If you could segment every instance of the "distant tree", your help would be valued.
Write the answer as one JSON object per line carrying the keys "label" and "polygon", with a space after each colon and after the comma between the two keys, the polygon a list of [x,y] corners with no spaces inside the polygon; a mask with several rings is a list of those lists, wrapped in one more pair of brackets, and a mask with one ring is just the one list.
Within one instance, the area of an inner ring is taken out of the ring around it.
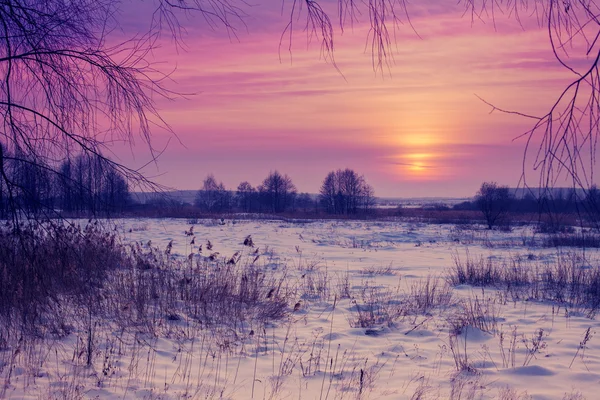
{"label": "distant tree", "polygon": [[375,207],[376,202],[375,201],[375,197],[374,190],[372,186],[365,183],[361,195],[361,202],[364,214],[367,214],[373,211]]}
{"label": "distant tree", "polygon": [[216,202],[216,193],[219,188],[215,178],[213,174],[209,174],[204,180],[203,183],[202,188],[197,192],[195,200],[195,206],[200,208],[206,211],[211,211],[214,209]]}
{"label": "distant tree", "polygon": [[505,221],[506,216],[509,210],[511,202],[511,198],[508,186],[501,186],[494,182],[484,182],[477,193],[475,198],[477,206],[484,216],[488,229],[491,229],[495,226]]}
{"label": "distant tree", "polygon": [[534,196],[531,192],[527,192],[521,199],[513,201],[513,208],[521,212],[540,212],[541,210],[539,199]]}
{"label": "distant tree", "polygon": [[598,185],[593,184],[590,188],[586,194],[586,198],[585,199],[588,204],[592,207],[598,209],[600,206],[600,191],[597,186]]}
{"label": "distant tree", "polygon": [[600,191],[595,183],[593,184],[586,193],[583,203],[585,209],[590,216],[593,222],[596,226],[596,228],[600,228]]}
{"label": "distant tree", "polygon": [[203,182],[202,188],[197,192],[195,200],[195,206],[206,212],[220,212],[229,211],[231,196],[225,188],[224,184],[221,182],[217,182],[213,174],[209,174]]}
{"label": "distant tree", "polygon": [[[571,217],[569,213],[578,211],[579,207],[576,191],[572,189],[558,188],[542,188],[537,199],[538,207],[537,211],[540,213],[540,227],[544,232],[562,232],[571,222]],[[543,220],[541,217],[543,213]]]}
{"label": "distant tree", "polygon": [[477,210],[478,208],[475,202],[465,201],[453,205],[452,209],[455,210],[462,210],[460,211],[469,210]]}
{"label": "distant tree", "polygon": [[335,172],[330,172],[324,179],[320,189],[319,198],[321,204],[324,209],[327,213],[336,214],[339,208],[337,200],[337,195],[339,188]]}
{"label": "distant tree", "polygon": [[67,158],[58,169],[62,172],[57,178],[58,204],[64,211],[88,212],[95,213],[99,210],[98,191],[102,174],[102,168],[100,164],[96,162],[96,159],[85,154],[81,154],[73,159]]}
{"label": "distant tree", "polygon": [[59,173],[56,179],[56,194],[58,203],[57,206],[64,211],[73,211],[75,207],[75,191],[73,183],[74,182],[72,160],[69,158],[62,163],[59,168]]}
{"label": "distant tree", "polygon": [[374,206],[374,192],[372,187],[366,183],[364,177],[359,175],[354,171],[350,169],[341,170],[341,169],[327,174],[321,186],[319,196],[320,201],[326,212],[333,214],[344,214],[346,215],[369,211]]}
{"label": "distant tree", "polygon": [[237,188],[236,199],[239,209],[245,212],[251,212],[253,209],[257,199],[257,191],[249,182],[245,181],[239,184]]}
{"label": "distant tree", "polygon": [[48,171],[41,166],[37,161],[26,153],[19,152],[9,157],[8,168],[9,181],[13,187],[13,194],[16,198],[16,203],[19,209],[35,215],[43,209],[52,208],[51,199],[51,188]]}
{"label": "distant tree", "polygon": [[350,169],[345,169],[340,174],[339,181],[342,197],[343,195],[342,205],[343,209],[341,210],[346,214],[356,214],[360,209],[362,197],[365,193],[366,189],[366,184],[363,177],[358,175],[356,172]]}
{"label": "distant tree", "polygon": [[295,203],[296,208],[301,210],[305,212],[311,211],[314,207],[314,203],[309,193],[300,193],[297,197]]}
{"label": "distant tree", "polygon": [[577,200],[577,196],[575,190],[572,189],[560,188],[559,188],[545,190],[549,194],[546,196],[550,203],[548,211],[554,213],[564,213],[576,210],[575,209],[575,203]]}
{"label": "distant tree", "polygon": [[282,212],[293,206],[297,190],[290,177],[286,175],[281,175],[277,170],[269,174],[258,188],[262,210],[272,212]]}
{"label": "distant tree", "polygon": [[100,203],[103,209],[108,212],[122,212],[127,205],[131,203],[129,189],[127,182],[121,174],[116,169],[108,169],[104,176],[103,183],[100,193]]}
{"label": "distant tree", "polygon": [[103,214],[123,211],[130,202],[129,186],[126,180],[111,162],[106,162],[100,157],[90,157],[84,153],[73,159],[68,158],[58,167],[59,172],[54,181],[54,195],[57,201],[57,206],[63,210],[95,214]]}

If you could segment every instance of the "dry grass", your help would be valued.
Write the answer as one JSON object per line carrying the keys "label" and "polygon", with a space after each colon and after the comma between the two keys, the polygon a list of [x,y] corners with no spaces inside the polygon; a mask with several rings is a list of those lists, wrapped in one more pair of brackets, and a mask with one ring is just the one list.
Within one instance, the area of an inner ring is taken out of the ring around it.
{"label": "dry grass", "polygon": [[[13,371],[20,371],[18,386],[35,391],[41,387],[35,380],[44,374],[53,375],[54,382],[43,391],[43,398],[84,399],[90,387],[122,389],[123,379],[145,383],[148,387],[145,398],[161,398],[167,393],[177,393],[183,397],[222,398],[241,396],[233,392],[241,359],[248,356],[273,360],[273,377],[261,385],[268,398],[278,398],[288,375],[299,374],[307,378],[322,374],[321,394],[333,398],[361,398],[374,389],[376,378],[386,362],[358,358],[350,351],[341,351],[332,344],[332,331],[303,340],[295,336],[295,324],[302,318],[304,303],[335,301],[330,316],[333,325],[336,299],[350,296],[349,275],[328,275],[326,268],[300,272],[304,277],[280,265],[276,271],[255,261],[255,256],[250,250],[231,257],[216,256],[214,260],[193,253],[186,257],[171,256],[171,245],[161,249],[142,243],[122,244],[115,235],[94,223],[82,228],[65,226],[41,231],[33,227],[19,235],[8,229],[2,231],[0,237],[0,271],[7,279],[1,283],[0,328],[0,398],[16,387]],[[178,366],[171,377],[160,377],[165,371],[156,371],[160,346],[165,340],[180,348],[174,352],[173,363]],[[276,323],[289,327],[282,341],[274,335]],[[302,297],[301,309],[294,313],[292,305]],[[57,345],[67,335],[70,345]],[[169,385],[177,385],[177,392],[169,392]],[[239,366],[232,368],[233,358]],[[24,290],[8,290],[10,286]]]}
{"label": "dry grass", "polygon": [[429,276],[412,282],[407,291],[401,290],[400,285],[392,288],[373,286],[367,281],[362,285],[362,289],[358,295],[353,298],[349,323],[351,327],[370,328],[381,326],[391,327],[398,321],[406,317],[412,317],[428,315],[436,309],[446,309],[453,303],[452,289],[444,280],[437,277]]}
{"label": "dry grass", "polygon": [[[11,369],[22,360],[23,354],[33,357],[46,342],[71,334],[77,335],[80,349],[76,358],[87,365],[93,365],[98,354],[101,332],[108,330],[129,334],[142,334],[151,337],[170,337],[193,338],[207,333],[220,343],[221,351],[238,343],[251,331],[288,315],[290,298],[294,295],[281,277],[277,278],[262,268],[249,262],[228,263],[224,258],[211,261],[193,254],[185,259],[173,258],[168,249],[163,250],[140,244],[122,245],[113,233],[107,232],[95,223],[84,227],[47,225],[29,226],[19,231],[7,228],[0,232],[0,320],[0,347],[4,350],[0,355],[0,375],[9,383]],[[35,364],[43,365],[43,360]]]}
{"label": "dry grass", "polygon": [[585,309],[589,316],[594,316],[600,308],[600,267],[592,267],[581,257],[572,253],[561,254],[554,263],[546,264],[538,263],[533,260],[518,258],[512,258],[508,261],[479,258],[471,258],[467,252],[467,257],[463,260],[457,256],[454,257],[454,266],[449,270],[447,278],[448,282],[454,285],[466,284],[476,286],[497,288],[514,300],[531,299],[553,302],[579,308]]}

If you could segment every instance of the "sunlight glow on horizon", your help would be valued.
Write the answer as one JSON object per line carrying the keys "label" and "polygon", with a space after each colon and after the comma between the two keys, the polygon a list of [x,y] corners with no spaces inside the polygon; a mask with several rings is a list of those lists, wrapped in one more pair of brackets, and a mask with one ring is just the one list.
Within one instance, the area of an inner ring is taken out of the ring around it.
{"label": "sunlight glow on horizon", "polygon": [[[269,170],[278,170],[291,176],[300,191],[316,193],[327,172],[340,168],[352,168],[364,175],[374,187],[376,195],[389,196],[410,194],[427,195],[471,195],[484,179],[514,185],[520,177],[522,142],[513,143],[512,139],[528,129],[530,121],[491,111],[475,94],[499,106],[535,114],[546,109],[568,78],[550,53],[544,30],[529,26],[523,31],[514,21],[498,23],[497,30],[482,24],[472,25],[458,15],[437,10],[434,15],[423,13],[412,20],[423,40],[408,30],[399,33],[394,62],[383,75],[372,71],[371,56],[364,48],[364,23],[336,38],[336,61],[340,71],[319,59],[318,46],[306,46],[300,34],[296,39],[291,56],[285,50],[280,61],[278,46],[281,33],[279,10],[269,8],[268,24],[257,18],[248,20],[248,35],[241,35],[237,43],[215,33],[201,34],[199,28],[190,29],[187,52],[176,53],[170,45],[156,51],[157,60],[166,60],[179,67],[172,74],[173,90],[195,94],[175,101],[159,100],[160,111],[184,145],[173,139],[153,173],[170,186],[182,189],[198,189],[205,175],[212,173],[230,189],[245,180],[258,184]],[[167,142],[166,135],[158,133],[158,147]],[[139,155],[140,165],[146,161]]]}

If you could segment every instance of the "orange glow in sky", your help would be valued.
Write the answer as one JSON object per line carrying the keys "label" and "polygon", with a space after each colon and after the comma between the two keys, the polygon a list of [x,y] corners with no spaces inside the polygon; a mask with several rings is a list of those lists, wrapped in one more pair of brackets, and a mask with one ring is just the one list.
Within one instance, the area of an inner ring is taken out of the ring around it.
{"label": "orange glow in sky", "polygon": [[[390,67],[381,73],[373,72],[370,52],[365,50],[366,24],[360,23],[335,38],[337,69],[320,59],[318,44],[306,45],[306,36],[295,37],[290,55],[285,44],[279,54],[279,43],[286,18],[280,16],[280,3],[276,6],[256,5],[247,21],[248,33],[239,32],[238,41],[229,39],[226,34],[195,27],[190,28],[184,52],[168,43],[156,50],[154,56],[160,67],[172,72],[173,90],[188,94],[185,99],[157,100],[161,113],[178,137],[174,140],[161,131],[155,134],[155,147],[168,146],[157,164],[152,164],[147,173],[160,182],[181,189],[198,189],[204,177],[211,172],[233,190],[244,179],[256,185],[273,169],[290,175],[300,191],[316,193],[325,175],[331,170],[349,167],[364,175],[378,196],[471,196],[484,180],[513,185],[519,180],[524,142],[511,141],[530,127],[531,121],[511,115],[492,112],[476,95],[498,106],[539,115],[553,102],[570,78],[553,58],[545,30],[528,23],[524,29],[506,15],[497,21],[496,27],[461,17],[461,11],[449,6],[448,12],[421,13],[412,20],[421,38],[408,27],[401,27]],[[133,152],[114,150],[118,155],[140,165],[147,163],[147,158],[137,149]]]}

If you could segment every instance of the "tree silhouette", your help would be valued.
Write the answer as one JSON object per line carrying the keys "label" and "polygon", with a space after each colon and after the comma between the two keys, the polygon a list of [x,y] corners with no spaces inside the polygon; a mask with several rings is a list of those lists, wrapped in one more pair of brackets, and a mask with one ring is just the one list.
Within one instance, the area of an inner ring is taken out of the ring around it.
{"label": "tree silhouette", "polygon": [[223,212],[228,210],[230,206],[230,193],[225,188],[224,184],[221,182],[217,182],[213,174],[209,174],[203,182],[203,186],[197,193],[195,200],[195,206],[206,212]]}
{"label": "tree silhouette", "polygon": [[245,212],[249,212],[253,211],[255,203],[257,199],[257,191],[249,182],[245,181],[239,184],[237,188],[236,197],[237,202],[239,209]]}
{"label": "tree silhouette", "polygon": [[269,173],[258,189],[262,205],[266,211],[279,213],[285,211],[293,206],[297,190],[290,177],[286,175],[282,175],[277,171]]}
{"label": "tree silhouette", "polygon": [[315,203],[311,197],[309,193],[301,193],[296,196],[295,204],[296,208],[303,211],[304,212],[314,211],[315,206],[314,208]]}
{"label": "tree silhouette", "polygon": [[321,186],[319,196],[321,204],[327,213],[348,215],[363,212],[367,212],[372,208],[373,204],[374,196],[372,187],[366,183],[364,177],[359,175],[354,171],[350,169],[340,170],[330,172],[325,178]]}
{"label": "tree silhouette", "polygon": [[484,182],[477,193],[475,199],[477,206],[483,214],[489,230],[490,229],[499,224],[505,222],[505,218],[509,210],[511,200],[508,186],[500,186],[495,182]]}
{"label": "tree silhouette", "polygon": [[100,158],[91,158],[81,154],[73,159],[69,158],[62,163],[59,169],[60,173],[56,178],[54,194],[57,199],[57,205],[61,210],[78,213],[108,215],[123,211],[130,201],[129,188],[125,178],[119,172],[112,163],[105,162]]}

